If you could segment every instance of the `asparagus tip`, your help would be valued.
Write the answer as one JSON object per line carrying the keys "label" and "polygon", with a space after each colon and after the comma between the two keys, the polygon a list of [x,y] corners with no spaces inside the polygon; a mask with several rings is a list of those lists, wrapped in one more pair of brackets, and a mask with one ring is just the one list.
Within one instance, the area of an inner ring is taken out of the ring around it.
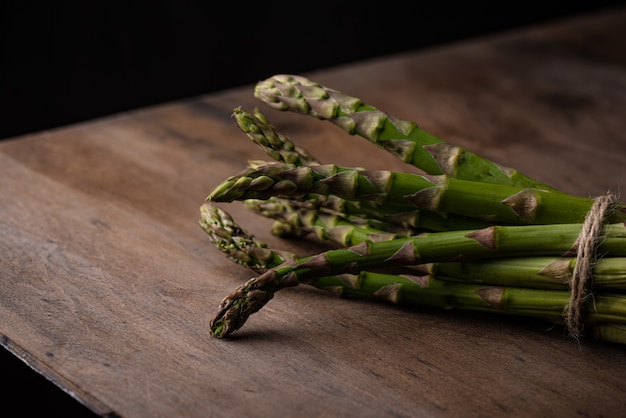
{"label": "asparagus tip", "polygon": [[216,314],[210,321],[210,334],[214,337],[220,339],[226,337],[236,331],[244,325],[250,315],[256,312],[264,306],[273,296],[273,291],[258,289],[256,285],[263,276],[263,275],[253,279],[238,287],[222,300]]}

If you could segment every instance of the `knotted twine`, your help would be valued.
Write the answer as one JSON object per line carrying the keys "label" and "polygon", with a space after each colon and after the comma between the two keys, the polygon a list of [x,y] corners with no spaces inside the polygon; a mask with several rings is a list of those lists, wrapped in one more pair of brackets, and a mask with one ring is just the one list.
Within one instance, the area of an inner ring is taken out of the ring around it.
{"label": "knotted twine", "polygon": [[574,245],[576,252],[576,262],[572,272],[572,277],[570,283],[570,298],[565,315],[566,325],[571,336],[578,338],[582,335],[584,326],[584,303],[590,295],[588,291],[592,277],[592,272],[597,256],[597,249],[603,237],[603,227],[606,219],[617,206],[617,197],[609,193],[609,194],[595,198],[594,204],[586,216],[580,233]]}

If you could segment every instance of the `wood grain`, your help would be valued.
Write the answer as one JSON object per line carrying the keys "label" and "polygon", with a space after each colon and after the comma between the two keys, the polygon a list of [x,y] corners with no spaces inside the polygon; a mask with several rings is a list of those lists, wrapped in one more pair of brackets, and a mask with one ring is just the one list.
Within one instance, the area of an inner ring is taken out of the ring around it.
{"label": "wood grain", "polygon": [[[228,341],[209,338],[208,323],[222,297],[251,275],[213,248],[198,225],[200,204],[218,182],[243,168],[248,159],[265,158],[236,127],[230,115],[233,108],[260,106],[278,130],[326,162],[377,168],[403,168],[402,164],[372,145],[323,122],[266,108],[252,97],[252,85],[139,110],[6,141],[0,144],[0,331],[3,345],[101,416],[140,417],[304,416],[381,417],[619,416],[625,409],[626,351],[620,346],[588,340],[572,341],[561,329],[542,322],[426,309],[408,309],[356,300],[344,300],[304,286],[283,291]],[[323,70],[305,76],[360,98],[396,116],[414,120],[429,132],[571,193],[594,196],[625,187],[626,132],[626,9],[535,27],[490,37]],[[253,216],[236,203],[223,206],[250,231],[272,245],[305,255],[318,249],[314,244],[278,239],[269,233],[270,221]]]}

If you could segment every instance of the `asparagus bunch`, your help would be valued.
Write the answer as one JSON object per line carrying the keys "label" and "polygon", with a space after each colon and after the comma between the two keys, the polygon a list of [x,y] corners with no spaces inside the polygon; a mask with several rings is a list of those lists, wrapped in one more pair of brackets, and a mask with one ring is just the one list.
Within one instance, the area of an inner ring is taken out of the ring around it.
{"label": "asparagus bunch", "polygon": [[221,339],[240,328],[251,314],[262,308],[280,289],[304,283],[345,295],[389,300],[398,303],[483,310],[538,317],[565,324],[572,335],[577,337],[593,332],[597,338],[626,343],[624,283],[626,279],[626,209],[612,196],[593,199],[569,195],[511,169],[449,144],[420,129],[414,122],[402,121],[356,99],[298,76],[279,75],[256,84],[255,96],[275,108],[307,114],[334,123],[350,134],[357,134],[422,170],[424,174],[325,165],[275,130],[257,109],[253,115],[238,108],[232,112],[240,129],[275,161],[249,161],[246,169],[221,181],[207,197],[208,202],[243,201],[248,210],[275,220],[272,233],[330,241],[338,247],[303,258],[265,246],[234,223],[226,214],[207,202],[201,208],[201,225],[213,243],[233,261],[246,266],[260,274],[233,290],[221,303],[212,323],[211,334]]}
{"label": "asparagus bunch", "polygon": [[[221,339],[242,326],[247,317],[267,303],[279,288],[303,283],[345,297],[365,298],[410,306],[420,306],[477,311],[541,318],[557,323],[563,323],[563,312],[570,298],[565,278],[571,273],[572,257],[526,257],[521,262],[516,257],[482,262],[445,262],[433,264],[427,269],[414,271],[409,268],[399,274],[362,270],[357,273],[343,273],[332,275],[314,275],[310,280],[284,275],[282,281],[273,274],[258,276],[238,288],[225,299],[211,325],[213,335]],[[306,259],[300,259],[294,254],[272,249],[238,226],[230,215],[213,205],[206,203],[201,207],[201,225],[213,242],[233,261],[259,273],[274,269],[284,272],[283,264],[298,266],[306,263]],[[585,303],[586,317],[596,338],[625,344],[626,318],[626,298],[605,291],[594,298],[593,305]],[[602,282],[611,290],[626,290],[626,283],[622,280],[612,280],[613,266],[604,259],[597,268]],[[623,263],[624,259],[609,259]]]}

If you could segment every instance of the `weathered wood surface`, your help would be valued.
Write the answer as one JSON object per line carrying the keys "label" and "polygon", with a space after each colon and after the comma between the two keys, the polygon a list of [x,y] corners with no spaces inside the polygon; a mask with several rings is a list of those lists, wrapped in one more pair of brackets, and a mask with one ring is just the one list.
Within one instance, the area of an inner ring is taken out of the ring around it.
{"label": "weathered wood surface", "polygon": [[[209,338],[208,323],[222,297],[252,274],[226,260],[207,240],[198,223],[200,203],[218,182],[242,168],[248,158],[266,158],[235,126],[230,111],[240,105],[249,110],[261,104],[252,97],[252,86],[139,110],[0,143],[0,330],[3,345],[99,414],[127,417],[311,416],[382,417],[618,416],[626,410],[626,350],[621,346],[588,340],[572,341],[562,330],[541,322],[422,309],[410,310],[369,302],[340,299],[303,286],[283,291],[228,341]],[[572,193],[594,196],[626,187],[624,168],[626,160],[626,9],[413,53],[403,54],[307,74],[312,79],[356,96],[396,116],[417,121],[425,130]],[[327,123],[262,107],[278,130],[325,161],[369,167],[401,167],[397,161],[357,137],[350,137]],[[269,223],[233,203],[225,208],[254,234],[274,245],[304,254],[315,249],[312,245],[279,240],[269,234]]]}

